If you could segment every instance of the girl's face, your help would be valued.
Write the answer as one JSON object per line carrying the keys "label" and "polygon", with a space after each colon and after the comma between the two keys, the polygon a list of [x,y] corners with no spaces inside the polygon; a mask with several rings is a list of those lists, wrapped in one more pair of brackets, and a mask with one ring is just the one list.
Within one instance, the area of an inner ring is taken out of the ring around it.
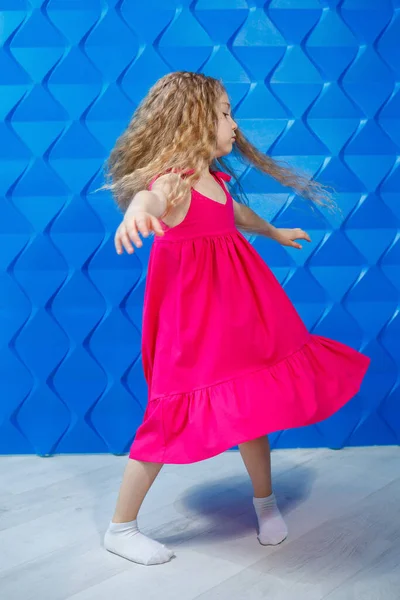
{"label": "girl's face", "polygon": [[234,142],[235,132],[238,126],[231,116],[230,109],[229,99],[226,93],[223,93],[218,103],[217,109],[219,116],[217,135],[217,141],[216,158],[230,153]]}

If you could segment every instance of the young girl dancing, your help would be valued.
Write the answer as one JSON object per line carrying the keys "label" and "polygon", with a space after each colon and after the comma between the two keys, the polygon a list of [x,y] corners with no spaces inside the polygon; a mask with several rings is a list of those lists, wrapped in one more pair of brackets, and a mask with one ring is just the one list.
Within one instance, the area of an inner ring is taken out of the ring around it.
{"label": "young girl dancing", "polygon": [[200,73],[172,72],[158,80],[138,107],[125,132],[119,138],[108,160],[111,183],[102,186],[111,189],[124,217],[115,234],[115,251],[131,253],[142,246],[141,236],[155,234],[148,267],[143,316],[142,357],[149,398],[143,420],[132,444],[116,507],[104,539],[104,548],[129,560],[146,565],[164,563],[174,557],[174,551],[140,533],[136,519],[142,503],[163,464],[191,463],[212,457],[237,445],[254,488],[253,502],[258,520],[258,540],[263,545],[277,545],[287,537],[287,528],[277,506],[271,483],[271,466],[268,433],[316,423],[332,415],[358,392],[371,358],[342,343],[309,332],[274,274],[239,229],[267,236],[286,247],[302,248],[296,240],[312,241],[304,230],[277,228],[255,214],[248,206],[233,199],[225,184],[235,175],[221,159],[235,148],[241,159],[312,201],[328,206],[332,203],[323,186],[291,171],[258,150],[247,140],[232,117],[229,98],[221,81]]}

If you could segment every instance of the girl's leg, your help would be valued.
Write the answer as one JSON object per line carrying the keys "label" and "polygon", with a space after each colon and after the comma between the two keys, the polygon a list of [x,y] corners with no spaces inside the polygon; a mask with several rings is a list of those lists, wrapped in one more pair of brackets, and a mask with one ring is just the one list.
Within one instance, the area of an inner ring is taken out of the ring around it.
{"label": "girl's leg", "polygon": [[244,463],[252,482],[254,494],[254,498],[263,498],[271,495],[272,491],[271,476],[271,461],[269,440],[267,436],[263,436],[238,445]]}
{"label": "girl's leg", "polygon": [[271,474],[271,462],[269,441],[267,436],[263,436],[239,445],[240,453],[252,482],[254,495],[253,498],[253,504],[258,518],[259,530],[258,538],[261,544],[266,545],[276,545],[283,541],[287,536],[287,528],[276,504],[276,500],[272,491]]}
{"label": "girl's leg", "polygon": [[104,545],[106,549],[127,559],[144,565],[159,564],[169,561],[175,554],[165,546],[139,532],[137,522],[137,515],[144,499],[151,486],[163,465],[159,463],[141,462],[129,458],[124,474],[120,489],[115,512],[104,538]]}
{"label": "girl's leg", "polygon": [[138,513],[144,499],[162,467],[163,463],[157,463],[145,462],[129,459],[125,469],[112,522],[117,523],[123,523],[137,519]]}

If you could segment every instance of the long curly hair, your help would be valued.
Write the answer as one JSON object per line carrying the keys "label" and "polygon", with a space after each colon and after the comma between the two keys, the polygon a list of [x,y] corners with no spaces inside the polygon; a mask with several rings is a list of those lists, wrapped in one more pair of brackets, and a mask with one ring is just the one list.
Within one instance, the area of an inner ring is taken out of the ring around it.
{"label": "long curly hair", "polygon": [[[120,135],[105,164],[105,183],[100,189],[110,189],[120,209],[125,212],[134,195],[141,190],[147,189],[154,176],[170,171],[175,172],[193,170],[188,176],[174,178],[167,200],[167,211],[182,200],[199,179],[201,172],[208,167],[214,170],[221,168],[231,175],[241,195],[236,197],[241,203],[245,194],[238,178],[228,164],[221,158],[214,158],[217,141],[217,131],[219,115],[218,102],[226,91],[222,81],[200,73],[185,71],[176,71],[161,77],[152,87],[136,109],[125,131]],[[305,198],[330,209],[335,205],[328,187],[293,170],[285,164],[276,161],[256,148],[244,135],[238,126],[236,133],[235,152],[242,161],[252,165]]]}

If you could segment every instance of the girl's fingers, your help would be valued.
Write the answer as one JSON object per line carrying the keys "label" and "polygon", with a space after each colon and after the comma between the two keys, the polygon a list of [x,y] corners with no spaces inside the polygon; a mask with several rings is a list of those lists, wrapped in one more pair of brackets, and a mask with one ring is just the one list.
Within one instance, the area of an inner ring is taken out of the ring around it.
{"label": "girl's fingers", "polygon": [[164,232],[159,221],[156,217],[151,217],[151,225],[154,232],[159,235],[163,235],[164,233]]}
{"label": "girl's fingers", "polygon": [[158,235],[163,235],[164,232],[158,219],[148,214],[137,214],[122,222],[118,228],[115,235],[114,242],[117,253],[121,255],[124,247],[128,253],[132,253],[134,250],[132,242],[139,248],[142,247],[143,243],[139,235],[139,233],[145,237],[149,236],[151,229]]}
{"label": "girl's fingers", "polygon": [[122,246],[120,234],[120,228],[119,226],[114,237],[114,243],[117,254],[122,254]]}
{"label": "girl's fingers", "polygon": [[144,237],[148,237],[149,233],[148,224],[146,216],[138,216],[136,219],[136,224],[139,231]]}
{"label": "girl's fingers", "polygon": [[297,237],[298,238],[300,238],[308,240],[310,243],[311,241],[311,240],[307,232],[303,231],[303,230],[299,228],[295,230],[300,233],[299,234]]}
{"label": "girl's fingers", "polygon": [[120,235],[121,241],[124,247],[128,253],[133,253],[134,249],[131,243],[131,241],[126,230],[126,228],[124,228],[121,233]]}
{"label": "girl's fingers", "polygon": [[123,254],[123,248],[125,248],[127,252],[132,252],[132,247],[130,241],[127,235],[126,228],[123,221],[117,229],[114,239],[115,248],[118,254]]}
{"label": "girl's fingers", "polygon": [[136,220],[135,222],[135,218],[131,218],[133,219],[130,219],[128,224],[126,227],[126,229],[130,239],[132,240],[137,247],[141,247],[142,246],[142,242],[138,234]]}

